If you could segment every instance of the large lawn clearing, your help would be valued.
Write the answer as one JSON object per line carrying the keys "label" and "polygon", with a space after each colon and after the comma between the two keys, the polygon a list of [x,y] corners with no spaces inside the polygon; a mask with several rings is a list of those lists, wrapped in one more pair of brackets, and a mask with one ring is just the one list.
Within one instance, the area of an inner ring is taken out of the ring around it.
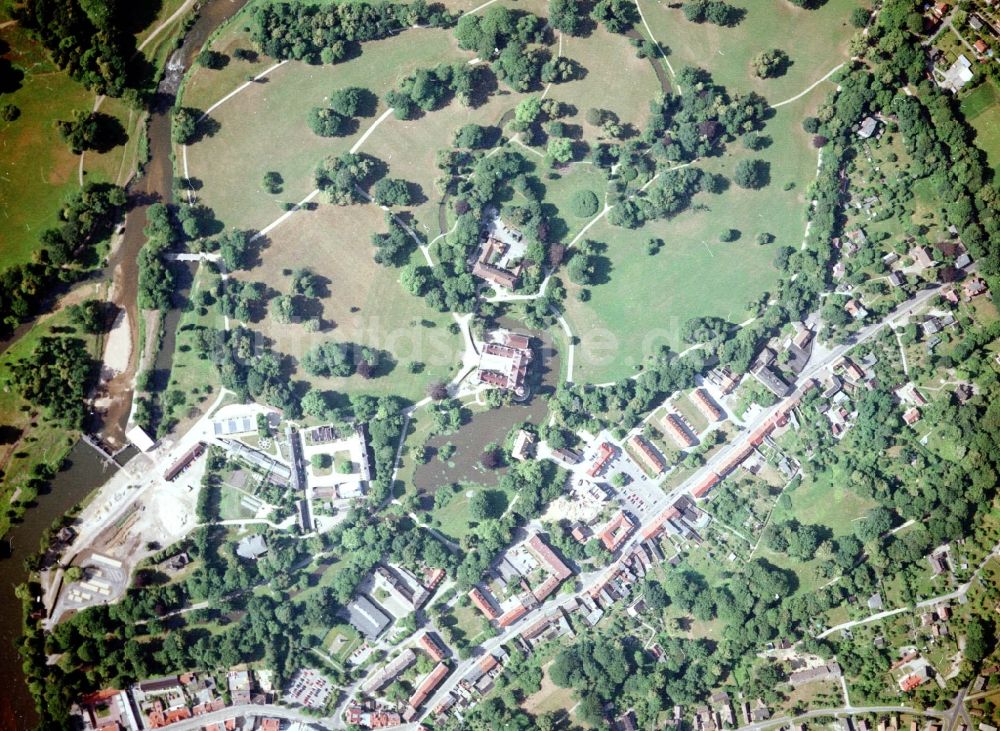
{"label": "large lawn clearing", "polygon": [[5,57],[16,67],[26,71],[20,87],[12,93],[3,95],[3,102],[17,105],[21,116],[13,122],[0,122],[0,208],[4,232],[0,240],[0,265],[6,266],[27,261],[39,246],[38,236],[43,230],[56,224],[56,216],[63,200],[78,187],[78,156],[72,154],[55,127],[55,120],[70,120],[74,111],[92,107],[94,96],[51,63],[44,49],[16,25],[0,29],[0,38],[11,47]]}
{"label": "large lawn clearing", "polygon": [[876,506],[876,502],[863,497],[849,487],[849,475],[823,472],[803,481],[798,487],[784,492],[790,502],[790,507],[783,507],[780,503],[776,505],[771,517],[771,523],[781,523],[793,518],[804,524],[819,524],[827,527],[837,536],[852,534],[854,522]]}
{"label": "large lawn clearing", "polygon": [[562,55],[579,63],[586,71],[583,78],[565,83],[552,85],[547,97],[564,102],[575,107],[576,113],[566,119],[568,123],[581,125],[585,139],[593,140],[600,131],[586,123],[584,118],[587,110],[592,107],[613,111],[623,123],[628,123],[641,131],[649,117],[649,104],[661,91],[650,61],[636,57],[636,50],[625,36],[609,32],[599,25],[588,37],[562,36]]}
{"label": "large lawn clearing", "polygon": [[[282,214],[281,202],[301,200],[314,189],[314,169],[324,157],[346,152],[384,110],[381,98],[414,69],[462,59],[448,30],[418,29],[367,46],[359,57],[338,65],[311,66],[297,62],[288,62],[268,76],[266,83],[258,82],[221,105],[210,117],[220,125],[218,131],[187,149],[188,172],[203,185],[199,195],[225,225],[262,228]],[[357,131],[344,137],[323,138],[310,131],[306,118],[311,108],[325,105],[332,90],[350,86],[363,86],[380,98],[375,116],[360,119]],[[284,192],[273,196],[262,189],[263,174],[276,170],[284,179]],[[188,84],[194,89],[200,74],[219,73],[200,69]],[[406,149],[407,156],[415,156],[416,150]]]}
{"label": "large lawn clearing", "polygon": [[[356,375],[348,378],[311,378],[299,368],[296,377],[310,380],[316,387],[340,392],[391,393],[419,401],[431,381],[450,379],[461,357],[462,338],[447,330],[453,319],[426,306],[423,300],[409,295],[398,281],[399,270],[376,265],[372,257],[371,232],[385,230],[384,213],[372,204],[341,207],[323,204],[314,211],[299,211],[271,234],[269,244],[261,253],[261,264],[248,272],[239,272],[239,279],[261,281],[278,293],[289,294],[291,278],[284,272],[307,266],[327,280],[328,295],[320,299],[323,321],[333,324],[321,333],[308,333],[304,324],[279,324],[268,315],[259,323],[250,325],[272,340],[276,350],[298,359],[314,345],[329,340],[369,346],[389,351],[397,361],[389,374],[368,380]],[[426,365],[420,373],[412,373],[408,366],[412,360]]]}
{"label": "large lawn clearing", "polygon": [[[686,66],[697,66],[711,71],[715,81],[727,87],[730,92],[754,90],[775,103],[798,94],[847,58],[847,42],[856,31],[849,21],[850,11],[859,4],[854,0],[829,0],[814,10],[802,10],[786,0],[730,0],[730,4],[747,9],[746,17],[736,27],[726,28],[707,23],[697,24],[686,21],[680,4],[662,0],[638,0],[646,21],[657,41],[667,49],[669,61],[675,72]],[[752,72],[751,61],[759,52],[773,48],[782,49],[790,56],[791,64],[784,75],[773,79],[760,79]]]}
{"label": "large lawn clearing", "polygon": [[961,101],[961,109],[967,121],[976,131],[975,144],[986,153],[990,165],[995,171],[1000,169],[1000,90],[990,81],[986,81]]}
{"label": "large lawn clearing", "polygon": [[[747,304],[765,291],[773,291],[778,276],[773,264],[778,246],[800,247],[804,233],[807,202],[803,193],[815,176],[817,154],[799,123],[826,94],[823,85],[799,101],[779,109],[764,130],[775,142],[762,152],[750,153],[738,142],[731,143],[727,155],[698,162],[699,166],[730,178],[737,162],[751,154],[770,162],[771,183],[759,192],[732,186],[719,197],[701,193],[694,201],[708,206],[708,210],[688,210],[671,220],[653,222],[635,230],[613,227],[604,219],[588,230],[586,238],[606,244],[604,276],[608,282],[590,287],[591,299],[582,303],[577,297],[580,287],[569,284],[565,315],[582,344],[576,351],[574,379],[578,382],[603,383],[633,374],[636,366],[659,345],[666,344],[677,350],[685,347],[679,336],[681,327],[689,318],[714,315],[739,323],[747,317]],[[645,243],[651,237],[663,238],[665,245],[654,257],[646,254]],[[729,227],[742,232],[736,242],[721,243],[718,236]],[[776,242],[763,246],[754,243],[761,232],[773,233]],[[784,191],[786,183],[795,183],[793,188]]]}

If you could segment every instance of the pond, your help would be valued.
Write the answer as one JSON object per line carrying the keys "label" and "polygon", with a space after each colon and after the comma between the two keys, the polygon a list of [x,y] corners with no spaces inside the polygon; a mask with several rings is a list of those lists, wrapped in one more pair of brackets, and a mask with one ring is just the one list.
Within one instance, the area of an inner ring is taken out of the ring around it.
{"label": "pond", "polygon": [[[548,412],[548,402],[558,386],[561,369],[561,357],[549,332],[530,330],[514,321],[505,318],[500,321],[501,326],[516,332],[530,334],[534,340],[535,356],[529,377],[532,387],[531,397],[524,403],[514,403],[505,407],[472,412],[471,417],[456,433],[432,436],[427,442],[431,458],[426,464],[418,465],[414,477],[415,486],[422,495],[431,495],[442,485],[453,483],[476,483],[488,486],[496,485],[502,470],[487,470],[479,462],[486,447],[493,442],[502,443],[509,431],[517,424],[524,422],[540,424]],[[437,452],[448,443],[456,446],[454,454],[447,460],[440,459]]]}

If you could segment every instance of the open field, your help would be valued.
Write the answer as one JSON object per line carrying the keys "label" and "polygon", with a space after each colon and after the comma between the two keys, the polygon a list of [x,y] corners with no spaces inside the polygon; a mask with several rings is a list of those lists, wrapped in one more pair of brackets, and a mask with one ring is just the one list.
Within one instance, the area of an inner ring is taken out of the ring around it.
{"label": "open field", "polygon": [[[668,54],[668,59],[675,72],[688,65],[709,69],[715,81],[727,87],[730,92],[756,91],[773,103],[792,97],[825,75],[838,64],[847,60],[847,41],[857,31],[849,23],[850,11],[859,4],[853,0],[830,0],[814,10],[803,10],[784,0],[732,0],[730,4],[747,10],[746,16],[736,27],[726,28],[707,23],[696,24],[686,20],[679,4],[661,0],[639,0],[639,4],[653,34]],[[751,61],[759,52],[774,48],[785,50],[792,63],[782,77],[761,80],[752,72]]]}
{"label": "open field", "polygon": [[42,230],[54,225],[61,202],[77,187],[77,168],[79,160],[61,139],[55,127],[55,120],[70,119],[73,111],[89,108],[93,103],[93,95],[53,65],[44,49],[16,25],[0,30],[0,39],[11,47],[5,56],[14,66],[26,71],[20,87],[12,93],[3,95],[3,103],[15,104],[22,113],[14,122],[0,122],[0,208],[4,232],[0,246],[0,264],[6,266],[30,260],[32,253],[39,247],[38,237]]}
{"label": "open field", "polygon": [[430,516],[435,526],[445,534],[456,541],[460,541],[464,537],[475,530],[476,521],[471,516],[469,506],[471,496],[479,492],[487,492],[489,503],[497,508],[504,509],[510,505],[515,496],[497,487],[485,487],[480,485],[462,484],[461,488],[445,506],[431,511]]}
{"label": "open field", "polygon": [[[304,323],[278,324],[268,314],[261,323],[249,325],[273,341],[273,349],[298,359],[314,345],[330,340],[364,345],[388,351],[396,361],[390,373],[368,380],[356,375],[349,378],[309,378],[315,387],[326,389],[397,394],[416,401],[423,397],[427,385],[436,380],[449,380],[462,352],[461,336],[448,332],[452,319],[427,307],[422,300],[407,294],[398,281],[399,271],[376,264],[372,258],[371,232],[385,230],[384,213],[371,204],[342,207],[323,204],[314,211],[301,211],[272,233],[269,245],[261,252],[261,264],[247,272],[239,272],[238,279],[264,282],[270,289],[286,295],[291,288],[290,272],[305,265],[327,280],[325,297],[318,299],[327,328],[319,333],[307,332]],[[424,363],[424,368],[415,374],[408,369],[411,362]],[[297,378],[307,377],[300,369]]]}
{"label": "open field", "polygon": [[976,133],[975,144],[985,152],[990,165],[995,171],[1000,170],[1000,92],[992,81],[986,81],[961,101],[961,109],[967,121],[974,129]]}
{"label": "open field", "polygon": [[556,686],[549,674],[551,662],[542,667],[543,673],[540,690],[524,699],[522,707],[530,713],[537,716],[546,713],[564,711],[575,706],[574,690]]}
{"label": "open field", "polygon": [[[355,133],[343,137],[323,138],[310,131],[306,118],[311,108],[324,105],[331,91],[350,86],[363,86],[381,98],[413,69],[461,58],[449,31],[422,28],[379,42],[377,53],[362,53],[359,57],[335,66],[313,66],[291,61],[272,73],[265,82],[256,83],[219,107],[210,117],[220,125],[216,133],[187,148],[189,174],[203,185],[199,195],[225,225],[260,229],[282,214],[281,202],[298,202],[314,189],[313,173],[318,162],[327,156],[346,152],[385,108],[380,100],[374,116],[361,118]],[[273,196],[262,189],[263,174],[276,170],[284,179],[284,192]],[[218,73],[200,68],[188,84],[194,89],[200,75]],[[437,147],[427,153],[432,161]],[[407,149],[408,156],[414,156],[415,149]],[[379,154],[366,146],[365,151]]]}
{"label": "open field", "polygon": [[251,2],[214,35],[206,47],[229,56],[228,62],[223,68],[215,70],[196,65],[187,72],[182,89],[183,101],[184,105],[204,110],[246,82],[249,77],[256,76],[277,62],[273,59],[259,52],[254,60],[240,60],[233,57],[233,52],[238,48],[254,50],[247,31],[245,30],[252,7],[260,3]]}
{"label": "open field", "polygon": [[567,123],[581,126],[584,138],[592,142],[601,130],[586,123],[584,118],[587,110],[592,107],[609,110],[615,113],[623,123],[632,124],[638,131],[645,127],[649,114],[649,104],[660,92],[660,87],[649,60],[637,58],[635,49],[623,35],[611,33],[599,25],[588,37],[562,36],[562,55],[579,63],[587,71],[582,79],[552,85],[547,97],[573,105],[576,113],[566,118]]}
{"label": "open field", "polygon": [[805,480],[796,488],[784,491],[791,502],[791,508],[783,508],[780,502],[775,506],[771,519],[772,523],[785,521],[794,518],[805,524],[818,524],[826,526],[837,536],[853,533],[853,522],[878,504],[861,496],[849,488],[849,476],[820,473]]}
{"label": "open field", "polygon": [[[799,123],[826,95],[823,85],[799,101],[779,109],[763,131],[775,141],[771,146],[753,155],[770,162],[771,183],[761,190],[746,190],[733,185],[719,197],[701,193],[694,200],[709,207],[704,211],[687,210],[669,221],[655,221],[635,230],[613,227],[604,219],[588,231],[587,238],[607,245],[603,276],[612,286],[601,284],[590,287],[591,299],[583,303],[576,297],[581,287],[569,285],[565,316],[582,343],[577,350],[575,379],[579,382],[604,382],[628,376],[656,346],[664,343],[681,350],[680,329],[688,318],[713,315],[741,323],[747,315],[747,303],[775,285],[778,274],[773,264],[778,246],[799,247],[805,230],[805,190],[815,175],[817,154]],[[699,162],[700,167],[730,177],[737,162],[749,154],[737,141],[724,156]],[[646,254],[645,243],[650,237],[661,237],[666,244],[654,257]],[[742,233],[736,242],[721,243],[718,235],[730,227]],[[762,246],[755,243],[756,236],[764,231],[775,235],[775,243]]]}

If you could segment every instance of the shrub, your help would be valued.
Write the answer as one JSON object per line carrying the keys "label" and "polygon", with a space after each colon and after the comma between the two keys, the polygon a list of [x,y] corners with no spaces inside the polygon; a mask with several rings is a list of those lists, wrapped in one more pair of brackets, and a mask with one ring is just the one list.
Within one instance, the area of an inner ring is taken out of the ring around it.
{"label": "shrub", "polygon": [[570,204],[571,211],[576,216],[582,218],[589,218],[595,215],[599,208],[599,201],[597,195],[593,192],[589,190],[580,190],[574,194]]}

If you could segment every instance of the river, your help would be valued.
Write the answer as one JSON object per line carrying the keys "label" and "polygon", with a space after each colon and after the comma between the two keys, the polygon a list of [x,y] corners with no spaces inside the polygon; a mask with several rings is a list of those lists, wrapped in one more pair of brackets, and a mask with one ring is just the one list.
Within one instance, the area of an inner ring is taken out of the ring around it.
{"label": "river", "polygon": [[[104,441],[116,448],[124,445],[124,434],[132,403],[136,371],[141,353],[139,345],[139,319],[141,315],[137,302],[138,270],[138,254],[146,240],[144,233],[148,206],[155,202],[170,204],[173,200],[173,167],[170,113],[185,69],[189,68],[206,41],[215,30],[243,7],[248,0],[208,0],[200,9],[198,19],[186,35],[183,44],[169,59],[166,71],[151,105],[147,134],[150,159],[142,175],[131,182],[127,190],[132,207],[127,216],[123,239],[110,258],[109,269],[113,274],[112,300],[127,313],[133,347],[129,367],[108,384],[110,402],[101,435]],[[169,370],[172,363],[176,329],[181,313],[177,307],[167,313],[163,321],[163,339],[154,367],[159,370]],[[189,281],[191,276],[184,276],[181,281]],[[146,337],[155,337],[154,333],[147,333]]]}
{"label": "river", "polygon": [[20,731],[31,728],[36,721],[33,701],[27,689],[21,667],[21,661],[15,645],[21,631],[21,605],[14,593],[15,587],[28,579],[23,561],[38,551],[41,538],[51,525],[80,502],[93,490],[101,485],[113,474],[112,469],[92,447],[81,441],[76,444],[67,457],[63,470],[58,473],[45,491],[40,493],[35,504],[26,511],[23,522],[12,527],[0,547],[0,621],[0,682],[5,690],[0,695],[0,728]]}
{"label": "river", "polygon": [[[109,259],[108,271],[113,279],[113,301],[128,314],[133,346],[130,367],[111,382],[110,391],[115,398],[105,420],[104,439],[115,446],[122,446],[124,430],[131,406],[133,382],[138,361],[139,308],[137,304],[138,254],[145,242],[146,211],[151,202],[172,202],[173,172],[170,113],[181,77],[212,33],[246,4],[247,0],[209,0],[201,7],[198,19],[186,35],[183,44],[170,59],[168,70],[151,105],[148,132],[150,157],[143,174],[128,186],[129,199],[134,204],[127,216],[123,240]],[[23,560],[38,550],[41,538],[49,527],[110,477],[112,468],[87,444],[79,441],[69,453],[63,469],[54,479],[47,491],[40,493],[35,505],[27,510],[23,522],[12,527],[0,548],[0,679],[4,690],[0,694],[0,730],[25,731],[38,723],[33,701],[28,691],[15,644],[21,632],[21,605],[14,593],[15,587],[28,579]],[[168,355],[156,358],[156,368],[169,368],[172,360],[174,335],[180,312],[175,309],[165,316],[163,348]]]}

